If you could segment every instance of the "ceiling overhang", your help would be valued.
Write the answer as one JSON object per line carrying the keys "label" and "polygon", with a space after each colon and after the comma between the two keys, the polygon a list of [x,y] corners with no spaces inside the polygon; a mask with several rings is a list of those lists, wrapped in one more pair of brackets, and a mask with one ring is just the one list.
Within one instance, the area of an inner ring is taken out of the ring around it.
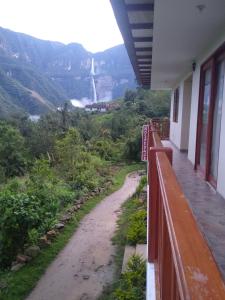
{"label": "ceiling overhang", "polygon": [[152,58],[153,27],[153,19],[154,5],[153,0],[110,0],[113,8],[116,19],[124,40],[127,51],[135,73],[138,84],[145,88],[150,88],[151,82]]}
{"label": "ceiling overhang", "polygon": [[192,73],[192,66],[194,62],[203,62],[207,57],[214,47],[219,47],[222,36],[225,38],[225,0],[155,0],[154,19],[154,40],[152,60],[152,80],[151,89],[172,89],[176,87],[180,81]]}
{"label": "ceiling overhang", "polygon": [[[192,72],[192,66],[193,62],[197,61],[215,45],[220,38],[225,35],[225,0],[131,0],[110,0],[114,11],[115,16],[121,32],[132,64],[135,72],[138,83],[143,87],[155,89],[171,89],[175,87],[181,79]],[[153,24],[153,12],[154,14],[154,27]]]}

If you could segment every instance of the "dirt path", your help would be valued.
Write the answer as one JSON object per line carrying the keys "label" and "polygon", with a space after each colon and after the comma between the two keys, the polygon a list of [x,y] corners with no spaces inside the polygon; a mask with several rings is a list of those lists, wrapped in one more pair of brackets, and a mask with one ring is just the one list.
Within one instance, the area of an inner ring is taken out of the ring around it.
{"label": "dirt path", "polygon": [[59,254],[52,264],[48,268],[34,289],[26,300],[90,300],[97,299],[101,293],[103,286],[111,282],[113,278],[114,268],[113,260],[115,252],[115,247],[111,244],[111,239],[116,228],[116,222],[121,205],[125,200],[135,192],[140,178],[138,174],[134,173],[127,177],[122,188],[107,197],[90,212],[82,221],[79,227],[72,237],[67,245]]}

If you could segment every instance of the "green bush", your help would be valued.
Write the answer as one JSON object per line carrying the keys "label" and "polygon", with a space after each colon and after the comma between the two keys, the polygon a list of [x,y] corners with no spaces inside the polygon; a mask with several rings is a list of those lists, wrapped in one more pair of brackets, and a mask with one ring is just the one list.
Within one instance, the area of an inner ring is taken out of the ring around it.
{"label": "green bush", "polygon": [[32,229],[28,231],[28,244],[31,245],[35,245],[39,242],[38,241],[40,235],[37,229],[33,228]]}
{"label": "green bush", "polygon": [[145,209],[141,209],[132,214],[129,220],[129,225],[127,233],[127,239],[128,243],[134,245],[138,243],[146,243],[146,233],[147,235],[146,229],[147,225],[146,222],[147,217],[147,213]]}
{"label": "green bush", "polygon": [[0,265],[4,267],[9,265],[19,251],[23,251],[24,245],[36,243],[39,237],[52,227],[55,222],[56,215],[60,206],[60,199],[64,203],[73,197],[72,193],[59,186],[59,180],[57,180],[47,161],[43,160],[37,160],[34,165],[29,178],[26,182],[22,192],[21,184],[18,180],[14,179],[0,192]]}
{"label": "green bush", "polygon": [[44,233],[52,227],[55,221],[55,217],[58,210],[58,203],[54,196],[51,195],[44,190],[40,193],[31,195],[27,193],[14,193],[7,190],[0,193],[0,266],[8,266],[18,252],[23,250],[25,244],[31,241],[37,240],[36,230],[39,236]]}
{"label": "green bush", "polygon": [[120,281],[119,279],[119,286],[115,291],[113,294],[113,299],[118,300],[144,300],[145,298],[146,280],[146,264],[139,256],[135,255],[131,257],[131,258],[128,262],[126,273],[122,274]]}
{"label": "green bush", "polygon": [[28,240],[28,234],[31,229],[35,228],[42,232],[50,225],[54,217],[55,213],[55,202],[51,199],[46,199],[44,206],[43,203],[43,199],[39,198],[34,195],[32,196],[25,193],[13,193],[7,190],[0,193],[0,263],[1,266],[6,266],[10,263],[17,253],[19,251],[23,250],[24,245]]}
{"label": "green bush", "polygon": [[27,163],[27,157],[25,146],[25,141],[24,139],[18,130],[14,128],[10,125],[6,123],[1,121],[0,124],[0,179],[3,180],[10,177],[21,175],[23,175],[26,169]]}
{"label": "green bush", "polygon": [[140,195],[140,194],[145,186],[147,185],[147,176],[142,176],[141,180],[140,181],[139,185],[136,191],[136,195]]}
{"label": "green bush", "polygon": [[59,202],[61,207],[64,207],[71,203],[75,200],[75,193],[72,191],[71,190],[70,186],[65,184],[57,184],[55,188],[55,192],[56,198],[57,198]]}

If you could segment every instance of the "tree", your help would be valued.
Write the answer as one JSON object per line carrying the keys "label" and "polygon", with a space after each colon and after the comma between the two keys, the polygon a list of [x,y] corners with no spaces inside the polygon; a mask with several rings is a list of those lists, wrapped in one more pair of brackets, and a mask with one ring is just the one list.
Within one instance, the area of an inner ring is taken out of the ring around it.
{"label": "tree", "polygon": [[23,175],[26,169],[27,161],[27,154],[25,150],[25,145],[24,139],[21,135],[19,131],[8,124],[4,122],[0,122],[0,168],[2,176],[5,175],[5,177],[10,177],[14,176]]}
{"label": "tree", "polygon": [[137,95],[136,91],[131,90],[127,90],[125,93],[124,97],[124,101],[128,103],[131,102],[129,103],[134,103],[134,101],[137,96]]}

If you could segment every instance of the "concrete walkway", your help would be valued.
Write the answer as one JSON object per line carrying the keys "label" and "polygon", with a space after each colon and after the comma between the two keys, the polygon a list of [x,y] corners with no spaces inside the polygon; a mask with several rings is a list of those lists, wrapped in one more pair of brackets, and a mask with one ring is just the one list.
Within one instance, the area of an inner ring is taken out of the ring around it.
{"label": "concrete walkway", "polygon": [[168,141],[163,141],[164,146],[171,147],[173,150],[173,168],[175,171],[178,180],[182,188],[184,193],[188,200],[201,231],[205,237],[216,261],[225,281],[225,201],[198,173],[194,171],[193,166],[187,158],[187,153],[181,152]]}
{"label": "concrete walkway", "polygon": [[115,248],[111,242],[116,226],[116,222],[121,206],[135,191],[139,183],[140,177],[136,172],[127,177],[122,188],[114,193],[107,197],[90,212],[82,221],[79,227],[70,240],[66,247],[62,250],[54,261],[49,267],[27,299],[28,300],[96,300],[101,293],[104,286],[112,282],[115,269],[113,260],[115,252]]}

